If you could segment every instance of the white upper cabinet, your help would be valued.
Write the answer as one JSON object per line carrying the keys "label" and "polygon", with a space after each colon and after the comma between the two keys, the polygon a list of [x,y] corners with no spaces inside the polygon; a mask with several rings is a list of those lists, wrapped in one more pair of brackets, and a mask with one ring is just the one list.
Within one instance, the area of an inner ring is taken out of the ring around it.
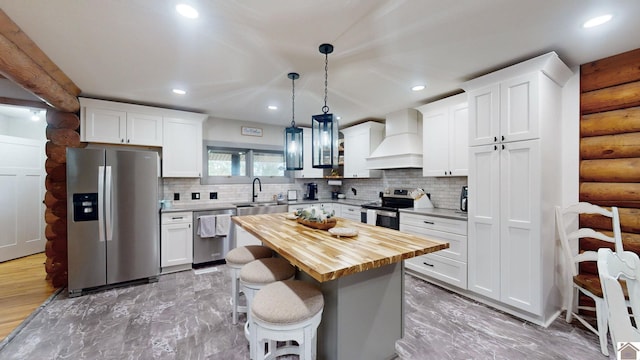
{"label": "white upper cabinet", "polygon": [[198,118],[192,119],[193,116],[169,117],[164,117],[164,134],[162,164],[162,177],[202,177],[203,155],[202,124],[206,117],[202,115],[197,114]]}
{"label": "white upper cabinet", "polygon": [[418,107],[423,116],[423,176],[466,176],[468,172],[468,111],[466,94],[461,94]]}
{"label": "white upper cabinet", "polygon": [[109,101],[84,98],[79,98],[81,106],[81,140],[89,142],[162,147],[162,177],[200,177],[202,173],[203,122],[207,119],[207,115],[182,111]]}
{"label": "white upper cabinet", "polygon": [[295,171],[295,178],[322,178],[324,173],[322,168],[312,168],[312,133],[310,128],[303,128],[303,170]]}
{"label": "white upper cabinet", "polygon": [[162,146],[163,124],[162,115],[156,108],[91,99],[80,98],[81,108],[81,141],[117,144],[152,146]]}
{"label": "white upper cabinet", "polygon": [[366,160],[370,155],[383,140],[384,125],[379,123],[371,121],[340,130],[344,136],[344,178],[370,178],[381,177],[383,171],[379,170],[371,170],[367,168]]}
{"label": "white upper cabinet", "polygon": [[127,138],[126,143],[153,146],[162,146],[163,136],[163,117],[159,115],[143,114],[128,112],[127,115]]}

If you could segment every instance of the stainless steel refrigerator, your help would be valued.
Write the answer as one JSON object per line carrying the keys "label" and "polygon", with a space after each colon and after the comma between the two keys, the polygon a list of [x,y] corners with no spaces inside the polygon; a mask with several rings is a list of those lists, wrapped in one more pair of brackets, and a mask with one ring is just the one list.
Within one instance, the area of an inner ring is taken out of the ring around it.
{"label": "stainless steel refrigerator", "polygon": [[152,151],[122,150],[89,148],[83,149],[67,148],[68,263],[68,287],[70,296],[80,296],[83,290],[140,279],[157,280],[160,270],[159,207],[158,193],[160,176],[158,154]]}

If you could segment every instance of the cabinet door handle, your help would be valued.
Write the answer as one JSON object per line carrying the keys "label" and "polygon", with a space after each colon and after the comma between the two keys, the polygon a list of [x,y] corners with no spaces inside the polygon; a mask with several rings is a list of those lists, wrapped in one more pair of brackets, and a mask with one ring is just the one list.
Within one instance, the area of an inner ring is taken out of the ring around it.
{"label": "cabinet door handle", "polygon": [[494,150],[497,150],[498,149],[496,144],[495,146],[494,144]]}
{"label": "cabinet door handle", "polygon": [[505,137],[503,134],[501,137],[502,141],[506,140],[505,139]]}
{"label": "cabinet door handle", "polygon": [[121,143],[124,143],[124,138],[122,138],[121,141]]}
{"label": "cabinet door handle", "polygon": [[191,228],[191,224],[188,224],[188,227]]}
{"label": "cabinet door handle", "polygon": [[498,139],[496,138],[498,137],[494,137],[494,142],[497,142]]}
{"label": "cabinet door handle", "polygon": [[423,262],[423,264],[427,266],[434,267],[435,265],[427,263],[428,262]]}
{"label": "cabinet door handle", "polygon": [[449,175],[452,175],[452,173],[453,172],[449,171]]}
{"label": "cabinet door handle", "polygon": [[502,150],[505,150],[505,146],[506,145],[502,144]]}
{"label": "cabinet door handle", "polygon": [[127,143],[130,143],[130,139],[127,139]]}
{"label": "cabinet door handle", "polygon": [[356,211],[354,209],[350,208],[346,210],[348,210],[348,211],[352,212]]}
{"label": "cabinet door handle", "polygon": [[427,224],[431,224],[432,225],[436,223],[429,221],[424,220],[426,221],[423,221],[423,223]]}
{"label": "cabinet door handle", "polygon": [[444,173],[445,177],[447,175],[447,171],[445,169]]}

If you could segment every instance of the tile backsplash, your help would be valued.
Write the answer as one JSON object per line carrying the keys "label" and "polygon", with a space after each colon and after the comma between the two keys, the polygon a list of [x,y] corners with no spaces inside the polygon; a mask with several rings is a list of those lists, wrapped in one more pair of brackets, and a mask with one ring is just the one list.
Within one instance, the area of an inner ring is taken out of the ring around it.
{"label": "tile backsplash", "polygon": [[[379,192],[388,187],[397,187],[420,188],[431,194],[431,199],[435,207],[451,209],[457,209],[459,205],[459,198],[461,187],[467,184],[467,177],[451,177],[435,178],[422,176],[422,169],[395,169],[391,170],[384,170],[382,178],[368,179],[342,179],[342,186],[329,186],[326,179],[296,179],[294,183],[274,184],[262,184],[262,191],[258,193],[257,201],[266,201],[273,200],[274,195],[281,193],[285,196],[288,190],[297,190],[299,200],[304,196],[306,183],[315,181],[318,185],[318,198],[323,199],[330,199],[332,191],[339,191],[345,194],[347,198],[366,200],[378,200]],[[164,199],[174,199],[174,193],[180,193],[180,201],[174,201],[174,205],[187,205],[194,202],[200,204],[246,202],[251,201],[252,189],[252,184],[229,184],[201,185],[199,179],[183,178],[165,178],[163,182],[163,193]],[[190,200],[193,192],[200,193],[200,200]],[[209,200],[209,192],[217,192],[217,200]],[[351,189],[355,189],[355,193]]]}

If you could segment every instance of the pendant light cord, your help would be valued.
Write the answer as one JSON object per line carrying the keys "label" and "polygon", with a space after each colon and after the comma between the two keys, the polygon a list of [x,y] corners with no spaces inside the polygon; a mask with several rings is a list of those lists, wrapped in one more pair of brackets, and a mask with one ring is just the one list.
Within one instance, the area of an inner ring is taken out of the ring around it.
{"label": "pendant light cord", "polygon": [[294,128],[295,128],[295,77],[292,76],[292,116],[291,127]]}
{"label": "pendant light cord", "polygon": [[327,106],[328,90],[328,53],[325,53],[325,81],[324,86],[325,84],[324,95],[324,105],[322,109],[323,113],[326,114],[329,112],[329,107]]}

